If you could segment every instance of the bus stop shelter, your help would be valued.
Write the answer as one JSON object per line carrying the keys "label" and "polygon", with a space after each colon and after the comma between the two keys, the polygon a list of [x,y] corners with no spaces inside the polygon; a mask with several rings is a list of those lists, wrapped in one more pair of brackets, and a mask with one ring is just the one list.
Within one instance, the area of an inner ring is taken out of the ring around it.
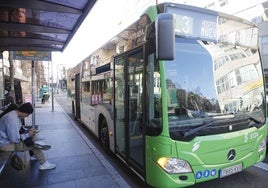
{"label": "bus stop shelter", "polygon": [[[53,51],[63,51],[66,47],[90,11],[93,7],[97,0],[0,0],[0,52],[7,51],[19,52],[24,51],[47,52],[49,53]],[[32,100],[34,105],[34,87],[32,90]],[[34,86],[34,77],[32,74],[32,86]],[[32,59],[32,67],[34,64],[34,59]],[[33,67],[32,72],[33,74]]]}
{"label": "bus stop shelter", "polygon": [[0,0],[0,51],[63,51],[70,41],[81,24],[96,2],[96,0],[29,0],[25,1],[19,0]]}

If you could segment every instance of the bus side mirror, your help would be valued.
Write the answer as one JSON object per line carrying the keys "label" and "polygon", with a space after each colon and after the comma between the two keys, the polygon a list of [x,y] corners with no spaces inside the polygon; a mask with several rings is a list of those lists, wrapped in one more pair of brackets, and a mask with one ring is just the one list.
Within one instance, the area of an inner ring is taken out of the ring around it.
{"label": "bus side mirror", "polygon": [[156,58],[159,60],[173,60],[175,55],[175,35],[174,24],[175,22],[173,14],[167,13],[163,13],[159,14],[157,19],[155,22],[156,42]]}

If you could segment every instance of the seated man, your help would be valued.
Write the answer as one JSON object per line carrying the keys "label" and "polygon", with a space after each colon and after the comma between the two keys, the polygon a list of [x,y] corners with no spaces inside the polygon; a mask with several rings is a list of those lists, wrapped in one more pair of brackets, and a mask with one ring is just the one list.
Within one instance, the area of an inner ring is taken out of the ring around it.
{"label": "seated man", "polygon": [[[20,130],[22,125],[21,120],[21,118],[24,118],[32,114],[33,110],[33,106],[29,102],[21,105],[17,110],[13,110],[4,115],[0,120],[0,150],[3,151],[18,151],[20,152],[26,150],[32,150],[40,164],[39,170],[43,170],[52,169],[56,167],[56,165],[52,164],[47,161],[43,152],[40,148],[32,146],[25,146],[23,142],[20,138]],[[31,129],[27,132],[28,136],[33,138],[37,132],[33,129]]]}
{"label": "seated man", "polygon": [[[41,140],[43,139],[39,136],[29,137],[28,132],[30,128],[29,128],[26,126],[24,126],[24,119],[22,118],[21,120],[23,125],[22,126],[19,132],[20,132],[21,139],[22,139],[25,145],[30,146],[38,147],[40,149],[45,150],[50,149],[51,146],[43,144],[41,141],[41,143],[37,140]],[[19,106],[19,105],[12,103],[10,103],[7,107],[0,115],[0,119],[6,114],[11,111],[14,110],[18,110]],[[32,151],[29,151],[31,158],[35,159],[34,155]],[[38,132],[37,130],[36,132]]]}

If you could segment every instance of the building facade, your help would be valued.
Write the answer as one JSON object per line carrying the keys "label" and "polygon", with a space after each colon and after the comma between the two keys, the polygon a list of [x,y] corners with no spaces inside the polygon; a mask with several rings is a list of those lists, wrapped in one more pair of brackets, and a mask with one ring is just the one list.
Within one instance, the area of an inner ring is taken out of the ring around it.
{"label": "building facade", "polygon": [[[10,61],[12,61],[14,68],[14,87],[15,103],[20,104],[26,101],[26,97],[27,98],[31,97],[32,91],[32,65],[31,61],[25,60],[14,60],[8,56],[10,52],[6,51],[1,53],[0,64],[0,85],[1,83],[0,90],[0,108],[7,105],[6,96],[9,91],[11,87],[10,78]],[[48,63],[44,63],[41,61],[34,61],[34,85],[36,89],[36,93],[35,96],[39,96],[38,90],[44,85],[48,85],[48,79],[49,79],[47,74],[48,70]]]}

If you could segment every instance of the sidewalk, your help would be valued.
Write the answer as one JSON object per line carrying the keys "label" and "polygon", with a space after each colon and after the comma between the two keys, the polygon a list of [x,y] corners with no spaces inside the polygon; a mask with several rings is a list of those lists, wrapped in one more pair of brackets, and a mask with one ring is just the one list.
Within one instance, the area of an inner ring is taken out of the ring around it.
{"label": "sidewalk", "polygon": [[46,137],[45,142],[53,147],[50,150],[44,151],[48,161],[57,165],[56,169],[44,171],[39,171],[38,169],[39,165],[37,161],[29,161],[26,169],[22,171],[15,171],[9,164],[0,177],[0,188],[29,188],[33,187],[56,188],[62,187],[63,188],[86,188],[91,187],[102,188],[106,187],[113,188],[125,188],[130,187],[114,168],[109,163],[86,137],[77,127],[72,120],[63,110],[59,104],[55,101],[54,106],[54,112],[52,112],[51,103],[44,104],[40,104],[40,101],[36,101],[35,116],[36,125],[39,125],[40,134]]}

